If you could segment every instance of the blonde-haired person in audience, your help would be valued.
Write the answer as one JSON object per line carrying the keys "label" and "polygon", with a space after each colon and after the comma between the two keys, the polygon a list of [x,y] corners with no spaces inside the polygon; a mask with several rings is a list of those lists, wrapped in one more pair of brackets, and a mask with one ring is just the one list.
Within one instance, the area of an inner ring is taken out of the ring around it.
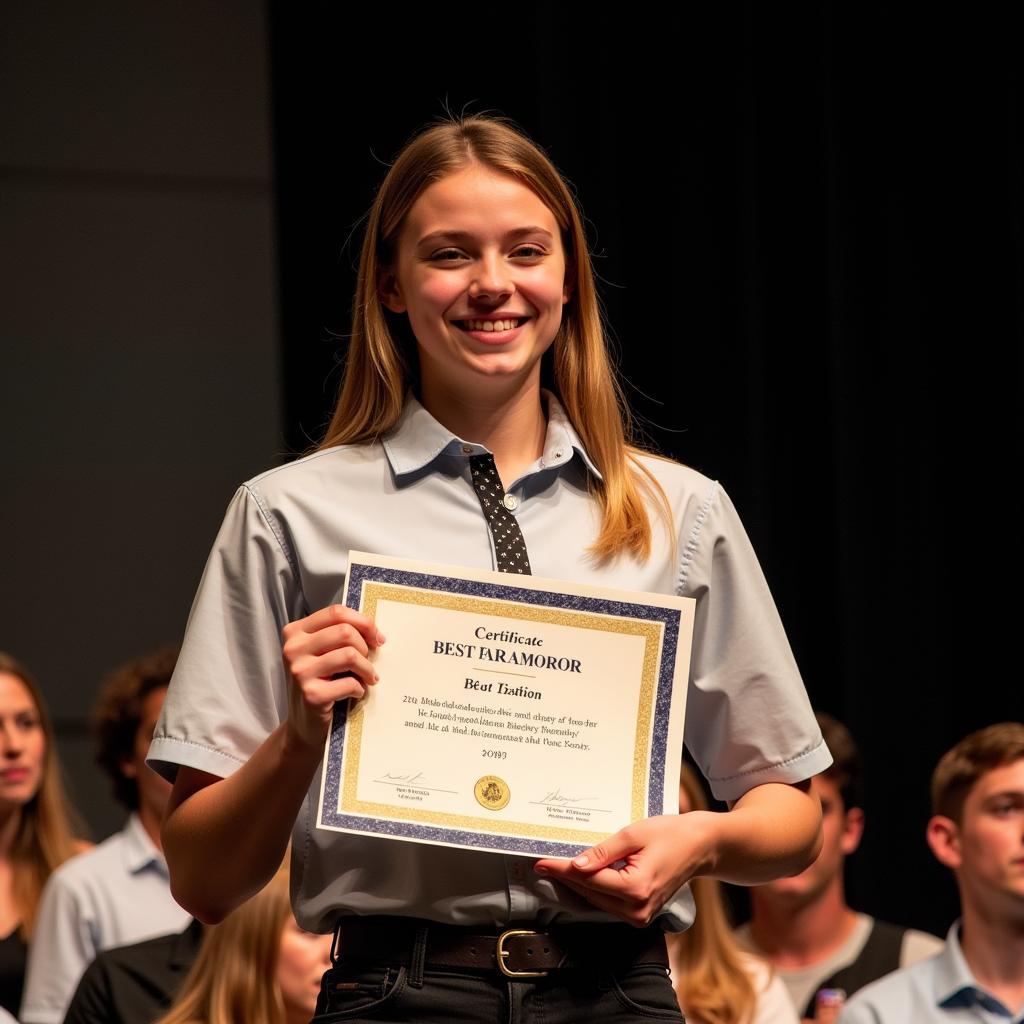
{"label": "blonde-haired person in audience", "polygon": [[0,650],[0,1007],[17,1014],[24,978],[28,941],[32,935],[41,893],[50,874],[65,861],[90,845],[75,838],[79,825],[64,792],[50,718],[36,682],[26,668],[12,656]]}
{"label": "blonde-haired person in audience", "polygon": [[298,928],[289,905],[287,855],[284,863],[265,888],[242,905],[219,924],[208,928],[195,963],[171,1009],[155,1024],[308,1024],[315,1010],[321,979],[330,964],[331,936],[310,934]]}
{"label": "blonde-haired person in audience", "polygon": [[[696,906],[696,918],[688,931],[668,935],[670,966],[675,990],[688,1024],[797,1024],[797,1017],[783,985],[765,961],[741,949],[736,942],[726,917],[719,881],[706,877],[697,877],[689,884]],[[707,800],[694,772],[684,762],[680,779],[680,813],[709,810]]]}
{"label": "blonde-haired person in audience", "polygon": [[116,799],[130,812],[125,826],[92,850],[55,870],[43,889],[29,955],[19,1019],[24,1024],[61,1024],[80,978],[99,951],[184,929],[191,917],[171,896],[166,865],[160,847],[160,826],[170,787],[145,765],[145,757],[176,660],[176,648],[162,647],[119,666],[105,682],[96,709],[97,763],[110,777]]}

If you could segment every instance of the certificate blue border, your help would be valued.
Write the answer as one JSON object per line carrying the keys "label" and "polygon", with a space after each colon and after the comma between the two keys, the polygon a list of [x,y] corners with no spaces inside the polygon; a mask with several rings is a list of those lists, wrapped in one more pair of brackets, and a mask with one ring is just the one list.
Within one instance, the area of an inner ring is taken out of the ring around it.
{"label": "certificate blue border", "polygon": [[[364,583],[372,582],[570,610],[659,622],[664,625],[664,642],[653,711],[651,768],[647,808],[648,816],[664,813],[662,798],[672,686],[681,613],[678,609],[525,588],[509,584],[462,580],[438,575],[356,563],[351,564],[345,604],[358,611]],[[337,811],[348,701],[336,704],[333,717],[321,814],[323,822],[332,827],[357,830],[377,835],[446,843],[523,855],[572,857],[587,847],[576,844],[565,844],[522,837],[484,836],[456,829],[405,822],[395,822],[344,814]]]}

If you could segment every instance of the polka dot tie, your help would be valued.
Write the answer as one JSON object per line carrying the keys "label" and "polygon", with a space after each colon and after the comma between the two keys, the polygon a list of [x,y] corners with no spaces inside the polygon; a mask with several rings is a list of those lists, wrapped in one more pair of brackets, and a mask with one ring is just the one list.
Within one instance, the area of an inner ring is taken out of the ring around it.
{"label": "polka dot tie", "polygon": [[494,541],[498,571],[512,573],[531,574],[526,545],[519,524],[508,508],[508,501],[515,507],[516,499],[506,495],[491,454],[481,454],[469,457],[473,486],[476,491]]}

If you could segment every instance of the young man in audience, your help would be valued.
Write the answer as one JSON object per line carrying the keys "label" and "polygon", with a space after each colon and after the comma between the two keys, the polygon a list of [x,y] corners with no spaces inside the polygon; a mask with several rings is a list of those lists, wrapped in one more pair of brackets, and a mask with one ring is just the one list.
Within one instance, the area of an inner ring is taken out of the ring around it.
{"label": "young man in audience", "polygon": [[840,1024],[951,1024],[962,1021],[1020,1024],[1024,1019],[1024,723],[1016,722],[991,726],[967,736],[941,759],[932,778],[933,815],[927,826],[927,840],[936,858],[954,872],[963,916],[950,928],[944,950],[932,958],[891,975],[863,989],[846,1006],[839,1018]]}
{"label": "young man in audience", "polygon": [[51,877],[44,891],[32,941],[20,1018],[23,1024],[60,1024],[81,974],[100,950],[184,929],[191,916],[177,905],[170,894],[167,868],[160,847],[160,824],[171,787],[144,763],[176,659],[176,651],[164,648],[124,665],[109,679],[101,695],[95,717],[98,742],[97,762],[112,779],[115,796],[130,813],[125,828],[93,849],[65,863]]}
{"label": "young man in audience", "polygon": [[847,728],[831,716],[820,712],[816,717],[835,763],[811,782],[823,808],[823,845],[818,859],[801,874],[754,888],[750,891],[752,919],[736,933],[743,944],[769,961],[785,984],[797,1013],[804,1019],[834,1020],[841,991],[850,994],[885,974],[934,954],[943,946],[935,936],[879,921],[850,908],[845,899],[844,860],[858,848],[864,828],[858,751]]}

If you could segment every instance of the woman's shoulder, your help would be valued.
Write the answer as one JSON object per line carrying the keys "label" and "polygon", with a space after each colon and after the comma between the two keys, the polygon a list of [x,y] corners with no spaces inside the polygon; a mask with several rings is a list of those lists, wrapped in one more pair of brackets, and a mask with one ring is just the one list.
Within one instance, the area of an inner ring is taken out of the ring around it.
{"label": "woman's shoulder", "polygon": [[633,464],[638,468],[641,484],[653,481],[658,489],[648,488],[656,505],[664,498],[672,512],[678,532],[695,542],[701,537],[731,534],[738,523],[738,517],[728,496],[720,482],[691,467],[669,458],[645,451],[630,449]]}
{"label": "woman's shoulder", "polygon": [[252,511],[274,522],[314,509],[344,501],[346,494],[372,494],[382,491],[384,457],[380,443],[341,445],[315,451],[263,471],[245,480],[237,486],[229,506],[229,517],[233,512],[245,515]]}
{"label": "woman's shoulder", "polygon": [[694,468],[669,457],[643,449],[630,447],[629,452],[633,460],[656,479],[664,487],[681,487],[700,493],[704,493],[718,486],[717,481],[707,476]]}
{"label": "woman's shoulder", "polygon": [[368,442],[359,444],[339,445],[316,450],[265,470],[244,481],[241,486],[246,489],[263,493],[273,493],[278,490],[290,490],[302,485],[313,485],[317,483],[331,483],[370,468],[379,466],[384,456],[380,443]]}

